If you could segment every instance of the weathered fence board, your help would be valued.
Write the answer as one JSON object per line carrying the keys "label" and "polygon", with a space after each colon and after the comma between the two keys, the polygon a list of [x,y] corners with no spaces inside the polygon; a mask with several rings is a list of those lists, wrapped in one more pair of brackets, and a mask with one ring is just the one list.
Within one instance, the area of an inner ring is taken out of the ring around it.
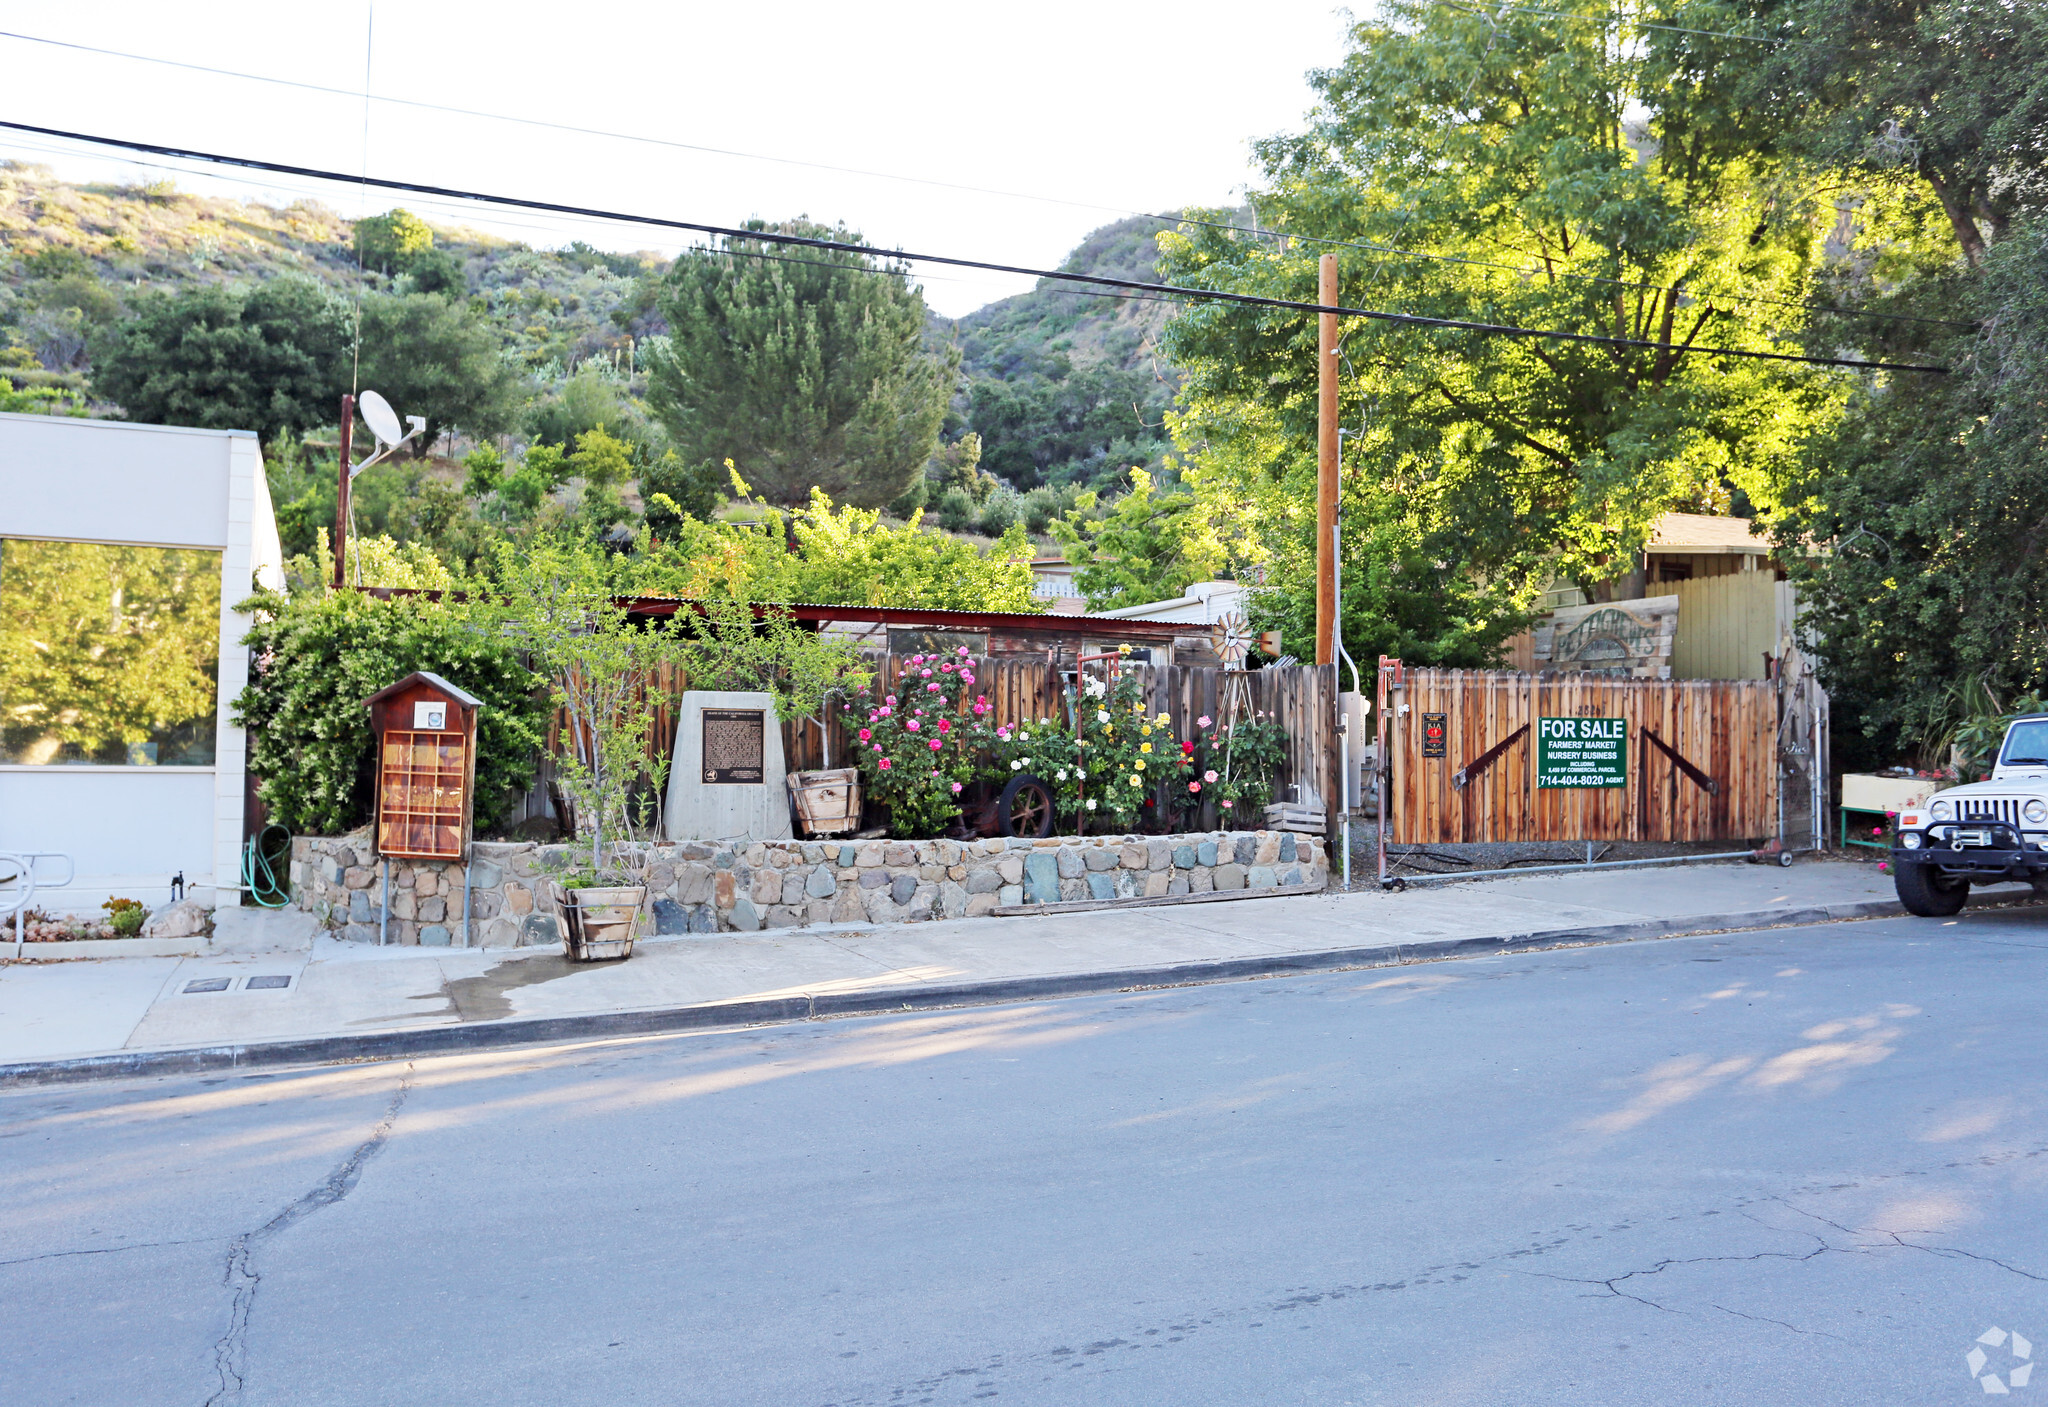
{"label": "weathered fence board", "polygon": [[[1538,675],[1483,671],[1411,670],[1404,689],[1388,694],[1390,839],[1403,843],[1613,839],[1665,841],[1758,840],[1777,830],[1776,688],[1767,681],[1667,681],[1619,679],[1581,674]],[[1540,719],[1561,718],[1619,719],[1625,728],[1624,786],[1547,787],[1536,784]],[[1445,721],[1443,757],[1424,757],[1423,720],[1441,713]],[[1651,733],[1715,786],[1710,792],[1652,741]]]}

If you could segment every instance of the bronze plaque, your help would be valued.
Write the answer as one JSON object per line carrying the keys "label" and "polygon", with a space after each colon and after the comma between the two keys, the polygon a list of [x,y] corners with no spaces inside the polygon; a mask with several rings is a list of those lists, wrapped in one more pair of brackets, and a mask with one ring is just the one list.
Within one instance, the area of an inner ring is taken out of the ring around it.
{"label": "bronze plaque", "polygon": [[701,715],[702,781],[707,784],[764,784],[764,711],[705,709]]}

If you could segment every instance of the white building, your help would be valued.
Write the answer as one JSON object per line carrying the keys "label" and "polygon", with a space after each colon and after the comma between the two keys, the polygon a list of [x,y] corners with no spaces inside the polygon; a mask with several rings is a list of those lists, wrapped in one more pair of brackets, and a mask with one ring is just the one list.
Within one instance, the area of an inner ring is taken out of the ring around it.
{"label": "white building", "polygon": [[1210,625],[1233,613],[1243,615],[1248,613],[1249,588],[1243,583],[1229,580],[1192,583],[1181,597],[1090,613],[1091,618],[1114,618]]}
{"label": "white building", "polygon": [[190,896],[211,903],[214,889],[238,885],[244,821],[246,739],[230,721],[233,701],[248,678],[247,617],[233,611],[257,583],[282,586],[282,556],[257,440],[252,434],[0,413],[0,852],[51,852],[70,857],[76,877],[61,890],[42,887],[63,874],[61,861],[39,865],[36,908],[90,914],[111,894],[162,904],[180,873]]}

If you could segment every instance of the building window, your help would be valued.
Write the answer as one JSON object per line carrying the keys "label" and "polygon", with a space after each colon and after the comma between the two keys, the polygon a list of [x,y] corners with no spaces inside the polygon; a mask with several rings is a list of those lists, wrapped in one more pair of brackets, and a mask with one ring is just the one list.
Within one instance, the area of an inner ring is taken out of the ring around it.
{"label": "building window", "polygon": [[989,636],[987,632],[962,632],[929,629],[891,628],[888,634],[890,652],[897,655],[922,654],[937,654],[954,655],[963,647],[973,659],[985,657],[988,651]]}
{"label": "building window", "polygon": [[0,763],[40,765],[214,765],[222,555],[218,551],[0,539]]}

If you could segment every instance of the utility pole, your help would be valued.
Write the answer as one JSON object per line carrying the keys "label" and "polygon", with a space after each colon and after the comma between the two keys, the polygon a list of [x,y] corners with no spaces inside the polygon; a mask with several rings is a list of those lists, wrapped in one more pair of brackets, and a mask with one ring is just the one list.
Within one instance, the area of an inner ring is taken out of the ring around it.
{"label": "utility pole", "polygon": [[[1330,312],[1319,313],[1318,401],[1317,563],[1315,660],[1318,666],[1335,663],[1339,605],[1336,598],[1335,575],[1339,467],[1338,316]],[[1320,261],[1318,302],[1326,308],[1338,304],[1339,288],[1336,255],[1324,254]]]}
{"label": "utility pole", "polygon": [[355,399],[353,394],[343,394],[341,401],[337,506],[333,545],[335,565],[333,587],[338,590],[344,586],[348,530],[350,518],[352,435]]}

